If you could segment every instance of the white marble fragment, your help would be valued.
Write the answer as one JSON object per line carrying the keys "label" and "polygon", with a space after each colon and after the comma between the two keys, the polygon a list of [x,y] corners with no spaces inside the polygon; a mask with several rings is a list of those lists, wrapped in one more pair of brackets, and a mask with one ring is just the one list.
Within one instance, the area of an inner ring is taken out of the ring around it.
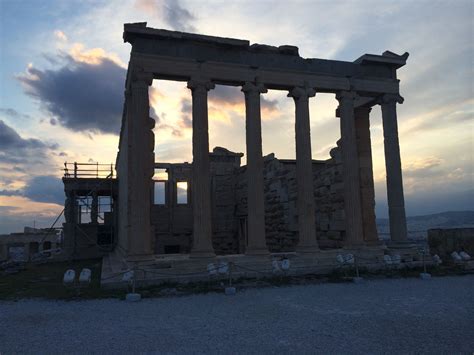
{"label": "white marble fragment", "polygon": [[91,281],[91,270],[87,268],[83,268],[79,276],[79,281],[80,283],[89,284]]}
{"label": "white marble fragment", "polygon": [[459,254],[459,256],[463,259],[461,260],[468,261],[471,259],[471,256],[464,251],[461,251]]}
{"label": "white marble fragment", "polygon": [[134,271],[132,270],[129,271],[123,274],[122,279],[122,281],[126,282],[130,282],[134,277]]}
{"label": "white marble fragment", "polygon": [[438,256],[440,255],[435,254],[432,259],[434,263],[438,265],[442,264],[442,261],[440,257]]}
{"label": "white marble fragment", "polygon": [[462,257],[455,251],[454,250],[451,254],[450,253],[451,257],[454,262],[458,262],[462,261]]}
{"label": "white marble fragment", "polygon": [[217,273],[217,269],[214,263],[209,263],[207,266],[207,270],[210,276],[211,275],[216,275]]}
{"label": "white marble fragment", "polygon": [[398,265],[401,263],[401,256],[398,254],[394,254],[396,255],[392,255],[391,258],[393,264]]}
{"label": "white marble fragment", "polygon": [[355,263],[354,255],[349,253],[349,254],[344,255],[344,262],[347,264],[351,264],[351,265]]}
{"label": "white marble fragment", "polygon": [[290,260],[288,259],[283,259],[281,262],[281,269],[285,271],[289,270],[290,268]]}
{"label": "white marble fragment", "polygon": [[70,284],[74,283],[75,277],[75,271],[71,269],[70,269],[66,271],[63,278],[63,283],[66,284]]}
{"label": "white marble fragment", "polygon": [[337,262],[340,264],[344,264],[345,260],[344,262],[344,257],[340,254],[339,253],[336,257]]}
{"label": "white marble fragment", "polygon": [[277,260],[273,260],[272,263],[272,270],[275,274],[276,273],[280,271],[281,271],[280,268],[279,262]]}
{"label": "white marble fragment", "polygon": [[229,270],[229,267],[227,262],[221,262],[218,267],[218,272],[221,274],[227,274]]}

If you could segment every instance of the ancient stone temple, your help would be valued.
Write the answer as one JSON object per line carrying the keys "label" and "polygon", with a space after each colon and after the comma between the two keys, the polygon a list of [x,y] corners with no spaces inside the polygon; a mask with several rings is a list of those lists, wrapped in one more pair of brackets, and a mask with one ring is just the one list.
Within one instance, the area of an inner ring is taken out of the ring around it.
{"label": "ancient stone temple", "polygon": [[[291,258],[301,273],[312,270],[341,250],[382,258],[385,253],[408,248],[401,165],[397,125],[396,104],[404,102],[399,93],[397,69],[405,65],[409,53],[398,55],[388,51],[380,55],[366,54],[352,62],[306,58],[299,57],[297,47],[286,45],[278,47],[250,43],[245,40],[208,36],[149,28],[143,23],[125,24],[123,37],[132,47],[125,88],[125,97],[116,170],[117,177],[110,186],[115,190],[106,194],[113,199],[113,215],[109,219],[113,225],[113,244],[107,252],[109,262],[103,272],[110,273],[133,265],[160,265],[165,273],[170,270],[170,277],[186,270],[204,270],[211,260],[229,260],[265,270],[274,258]],[[177,164],[163,162],[154,153],[154,121],[150,116],[148,91],[153,79],[181,81],[187,83],[192,100],[192,162]],[[210,152],[208,126],[208,93],[216,84],[240,87],[246,110],[246,149],[244,153],[229,151],[218,146]],[[280,160],[272,155],[262,156],[260,95],[269,89],[285,91],[294,100],[295,116],[287,119],[295,121],[296,160]],[[370,111],[374,105],[381,105],[383,124],[391,242],[386,245],[379,240],[375,226],[374,195],[370,133]],[[317,93],[334,93],[339,103],[336,115],[340,121],[341,138],[331,152],[331,158],[325,161],[312,160],[311,151],[309,102]],[[240,165],[242,155],[246,154],[247,166]]]}

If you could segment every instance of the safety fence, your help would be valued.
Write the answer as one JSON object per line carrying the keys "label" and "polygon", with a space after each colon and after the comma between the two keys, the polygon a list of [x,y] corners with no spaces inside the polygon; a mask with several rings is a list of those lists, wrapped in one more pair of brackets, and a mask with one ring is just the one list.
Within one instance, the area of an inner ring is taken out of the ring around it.
{"label": "safety fence", "polygon": [[81,163],[73,162],[75,163],[70,163],[64,162],[64,177],[67,178],[114,178],[114,164],[85,163]]}

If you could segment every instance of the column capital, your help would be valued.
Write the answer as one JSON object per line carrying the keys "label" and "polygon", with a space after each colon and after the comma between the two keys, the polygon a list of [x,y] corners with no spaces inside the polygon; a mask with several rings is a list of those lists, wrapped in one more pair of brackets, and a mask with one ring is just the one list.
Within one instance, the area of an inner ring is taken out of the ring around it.
{"label": "column capital", "polygon": [[291,97],[295,99],[296,100],[306,99],[306,101],[310,97],[314,97],[316,94],[316,90],[307,86],[297,86],[292,89],[288,93],[287,97]]}
{"label": "column capital", "polygon": [[336,99],[338,100],[340,104],[344,102],[346,102],[350,100],[353,101],[358,97],[355,91],[338,91],[336,95]]}
{"label": "column capital", "polygon": [[359,106],[354,108],[354,112],[355,116],[359,116],[361,114],[365,115],[369,115],[372,110],[372,107],[368,106]]}
{"label": "column capital", "polygon": [[207,91],[211,90],[215,88],[215,84],[210,81],[209,79],[201,77],[193,77],[188,81],[187,86],[187,88],[193,91],[203,90]]}
{"label": "column capital", "polygon": [[131,86],[134,87],[147,87],[151,85],[153,80],[153,73],[149,72],[146,72],[142,70],[138,70],[134,71],[131,77]]}
{"label": "column capital", "polygon": [[247,81],[242,87],[241,91],[245,93],[246,94],[258,93],[259,94],[263,93],[267,93],[268,91],[262,83],[255,82],[255,83]]}
{"label": "column capital", "polygon": [[404,98],[401,95],[397,94],[384,94],[379,97],[378,103],[380,104],[397,103],[401,104],[404,102]]}

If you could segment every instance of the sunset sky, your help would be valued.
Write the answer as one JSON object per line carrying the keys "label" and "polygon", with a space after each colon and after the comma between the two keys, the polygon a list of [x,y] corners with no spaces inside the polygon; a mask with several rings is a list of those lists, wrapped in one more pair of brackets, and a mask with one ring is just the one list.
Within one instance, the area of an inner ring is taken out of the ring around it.
{"label": "sunset sky", "polygon": [[[0,0],[0,233],[19,231],[26,225],[48,227],[63,207],[62,166],[65,161],[113,163],[117,151],[126,69],[131,46],[122,40],[123,23],[147,21],[150,27],[245,39],[253,43],[276,45],[297,45],[302,57],[353,61],[365,53],[380,54],[387,50],[400,54],[410,52],[406,66],[398,70],[404,104],[398,106],[399,129],[407,215],[419,215],[452,210],[474,210],[473,136],[474,68],[474,2],[470,0],[445,1],[371,0],[349,1],[188,1],[180,0],[80,1]],[[155,152],[157,162],[191,162],[190,93],[184,83],[155,81],[150,92],[150,100],[157,119]],[[209,93],[210,147],[219,146],[245,153],[244,95],[237,88],[219,87]],[[295,158],[294,104],[284,91],[270,91],[262,97],[263,153],[274,153],[280,158]],[[334,95],[318,94],[310,102],[313,159],[327,159],[339,136],[339,122],[334,113],[337,104]],[[384,158],[380,107],[374,107],[371,118],[377,217],[387,217]]]}

